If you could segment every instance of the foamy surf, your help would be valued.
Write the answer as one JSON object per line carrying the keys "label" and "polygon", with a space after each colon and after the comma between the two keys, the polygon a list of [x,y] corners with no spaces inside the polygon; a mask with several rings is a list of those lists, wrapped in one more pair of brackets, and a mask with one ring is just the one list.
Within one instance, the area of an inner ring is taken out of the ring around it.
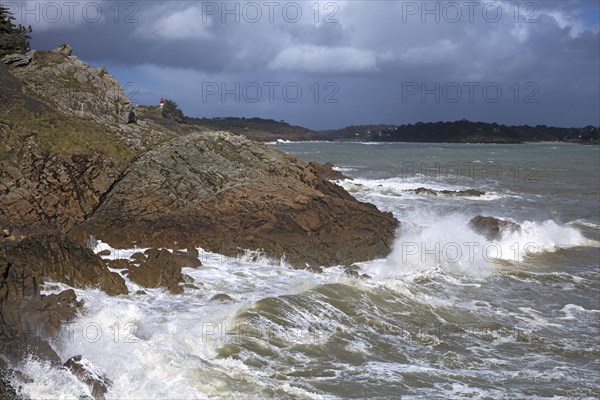
{"label": "foamy surf", "polygon": [[[159,289],[144,289],[127,280],[129,295],[112,297],[96,290],[75,290],[86,305],[75,326],[66,325],[53,345],[63,360],[79,353],[113,382],[106,399],[287,398],[451,398],[598,398],[597,360],[600,355],[598,297],[597,189],[590,189],[589,165],[597,159],[597,149],[565,148],[558,153],[539,145],[526,151],[521,147],[468,145],[389,145],[381,143],[369,148],[357,143],[290,143],[277,145],[304,158],[351,168],[352,179],[340,183],[356,197],[391,212],[401,221],[393,253],[382,259],[357,263],[367,280],[345,275],[343,266],[327,268],[323,274],[291,270],[280,260],[271,260],[259,252],[248,252],[237,260],[199,249],[203,268],[182,270],[193,279],[178,296]],[[520,169],[519,181],[502,179],[454,182],[442,176],[403,175],[402,162],[429,160],[506,166],[510,157],[511,166],[530,161],[539,164],[534,181],[526,180],[531,170]],[[33,398],[76,398],[90,391],[65,370],[29,358],[17,368],[34,377],[34,382],[21,382],[23,393]],[[491,241],[469,229],[469,221],[476,215],[494,216],[521,225],[521,232],[507,233]],[[421,187],[436,190],[478,189],[493,197],[435,196],[410,192]],[[100,242],[95,251],[110,250],[106,258],[127,258],[141,249],[115,250]],[[47,283],[43,293],[56,293],[69,287]],[[232,299],[224,302],[211,300],[217,294],[228,294]],[[572,159],[587,158],[575,165]]]}

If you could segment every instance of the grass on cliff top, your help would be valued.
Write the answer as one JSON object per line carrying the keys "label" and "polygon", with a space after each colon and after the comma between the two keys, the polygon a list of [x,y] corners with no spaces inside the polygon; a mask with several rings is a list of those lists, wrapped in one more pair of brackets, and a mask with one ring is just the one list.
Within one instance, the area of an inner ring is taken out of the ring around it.
{"label": "grass on cliff top", "polygon": [[66,159],[75,154],[95,154],[100,153],[112,159],[126,161],[130,160],[133,154],[128,147],[111,137],[102,126],[88,120],[69,117],[56,113],[48,112],[39,114],[31,112],[23,108],[16,108],[0,116],[0,122],[9,125],[14,133],[18,135],[27,134],[33,134],[37,139],[38,144],[42,150]]}

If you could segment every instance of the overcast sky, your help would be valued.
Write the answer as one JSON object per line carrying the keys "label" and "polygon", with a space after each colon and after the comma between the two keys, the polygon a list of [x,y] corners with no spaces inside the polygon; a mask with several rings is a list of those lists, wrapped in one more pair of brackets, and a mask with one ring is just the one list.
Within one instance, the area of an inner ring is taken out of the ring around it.
{"label": "overcast sky", "polygon": [[337,128],[353,124],[383,123],[392,124],[464,119],[512,124],[573,126],[600,125],[600,2],[596,0],[574,1],[331,1],[215,1],[14,1],[2,1],[22,23],[34,26],[32,48],[48,50],[66,41],[74,48],[74,54],[95,66],[105,65],[137,104],[157,104],[162,96],[177,101],[187,116],[235,116],[271,118],[316,129]]}

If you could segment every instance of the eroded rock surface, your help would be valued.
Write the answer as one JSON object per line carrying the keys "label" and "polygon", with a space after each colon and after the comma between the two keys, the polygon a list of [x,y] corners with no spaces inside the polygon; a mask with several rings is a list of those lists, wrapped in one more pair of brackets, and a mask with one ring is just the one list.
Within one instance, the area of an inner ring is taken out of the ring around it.
{"label": "eroded rock surface", "polygon": [[321,164],[313,161],[307,165],[315,171],[312,171],[321,178],[328,180],[336,180],[351,179],[338,170],[336,170],[334,164],[330,163]]}
{"label": "eroded rock surface", "polygon": [[178,137],[142,155],[109,193],[90,218],[75,229],[82,238],[92,234],[115,247],[125,247],[135,241],[141,247],[183,248],[189,244],[230,255],[239,253],[240,249],[261,249],[276,260],[282,257],[294,265],[332,265],[365,260],[388,254],[398,223],[390,213],[381,213],[375,206],[357,201],[342,188],[317,176],[312,168],[303,162],[269,147],[226,132],[211,132]]}
{"label": "eroded rock surface", "polygon": [[514,222],[489,216],[479,215],[470,220],[469,225],[472,230],[488,239],[486,240],[495,241],[500,240],[504,234],[511,234],[517,232],[521,232],[521,226]]}
{"label": "eroded rock surface", "polygon": [[183,288],[178,284],[184,282],[184,277],[181,272],[182,268],[187,267],[197,267],[201,266],[201,262],[195,257],[185,254],[174,254],[165,249],[154,249],[147,250],[145,259],[137,257],[140,262],[139,267],[131,263],[128,267],[128,277],[133,281],[146,288],[153,288],[162,287],[166,288],[173,293],[183,293]]}
{"label": "eroded rock surface", "polygon": [[428,188],[420,187],[411,191],[419,195],[425,195],[436,196],[440,195],[453,196],[462,196],[479,197],[485,195],[485,192],[476,189],[454,190],[436,190]]}
{"label": "eroded rock surface", "polygon": [[[0,64],[0,241],[0,349],[3,355],[17,359],[30,352],[56,363],[61,362],[46,340],[59,332],[60,324],[73,318],[81,308],[73,290],[46,295],[40,293],[45,282],[60,282],[77,288],[94,287],[113,295],[128,293],[122,277],[108,270],[108,265],[128,272],[130,278],[146,287],[164,287],[179,294],[186,280],[180,269],[200,266],[196,247],[228,255],[238,255],[246,249],[258,250],[275,259],[285,258],[292,266],[315,268],[331,265],[343,265],[387,255],[399,223],[390,213],[381,213],[375,206],[357,201],[342,188],[327,180],[336,178],[307,164],[274,148],[225,132],[205,131],[194,125],[163,125],[139,116],[135,124],[126,124],[131,103],[118,83],[103,67],[93,68],[75,57],[67,44],[49,52],[36,52],[8,58],[8,65]],[[103,261],[85,245],[93,235],[116,248],[141,247],[187,249],[186,253],[152,249],[129,260]]]}
{"label": "eroded rock surface", "polygon": [[89,387],[93,397],[96,400],[101,400],[105,399],[105,395],[112,383],[103,372],[94,367],[91,363],[80,355],[76,355],[67,360],[67,361],[62,365],[80,380]]}
{"label": "eroded rock surface", "polygon": [[101,123],[122,123],[127,122],[127,116],[131,108],[131,102],[117,80],[112,77],[104,67],[94,68],[72,55],[72,49],[66,44],[58,47],[51,52],[34,52],[27,63],[21,62],[10,71],[23,82],[27,92],[48,101],[53,107],[77,117],[89,118]]}

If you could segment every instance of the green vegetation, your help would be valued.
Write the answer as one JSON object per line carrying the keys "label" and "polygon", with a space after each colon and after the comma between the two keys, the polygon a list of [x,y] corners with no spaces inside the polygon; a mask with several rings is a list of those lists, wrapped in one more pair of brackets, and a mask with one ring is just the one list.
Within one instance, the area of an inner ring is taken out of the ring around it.
{"label": "green vegetation", "polygon": [[250,139],[258,141],[274,141],[278,139],[295,140],[326,140],[327,138],[323,135],[302,127],[291,125],[283,121],[278,121],[271,119],[235,117],[221,117],[219,118],[186,118],[188,124],[194,125],[214,130],[225,130],[239,135],[243,135]]}
{"label": "green vegetation", "polygon": [[166,98],[164,106],[162,110],[162,114],[163,118],[171,119],[179,123],[185,123],[185,117],[181,109],[180,109],[175,101]]}
{"label": "green vegetation", "polygon": [[128,147],[108,135],[104,128],[90,120],[68,117],[61,114],[48,112],[42,113],[33,113],[24,108],[15,108],[0,117],[0,122],[9,126],[14,135],[19,136],[31,134],[35,136],[38,144],[43,151],[67,159],[76,154],[92,154],[99,153],[116,160],[128,161],[133,155]]}
{"label": "green vegetation", "polygon": [[31,25],[27,28],[21,25],[17,25],[13,24],[14,17],[6,7],[0,5],[0,59],[6,55],[16,53],[24,53],[30,50],[30,46],[29,42],[31,38]]}
{"label": "green vegetation", "polygon": [[530,126],[526,125],[516,126],[509,126],[495,123],[473,122],[464,119],[459,121],[450,122],[420,123],[404,125],[372,132],[371,140],[385,142],[433,142],[464,143],[514,143],[548,141],[582,143],[592,144],[600,142],[600,132],[598,127],[588,126],[581,128],[571,128],[549,127],[545,125]]}

